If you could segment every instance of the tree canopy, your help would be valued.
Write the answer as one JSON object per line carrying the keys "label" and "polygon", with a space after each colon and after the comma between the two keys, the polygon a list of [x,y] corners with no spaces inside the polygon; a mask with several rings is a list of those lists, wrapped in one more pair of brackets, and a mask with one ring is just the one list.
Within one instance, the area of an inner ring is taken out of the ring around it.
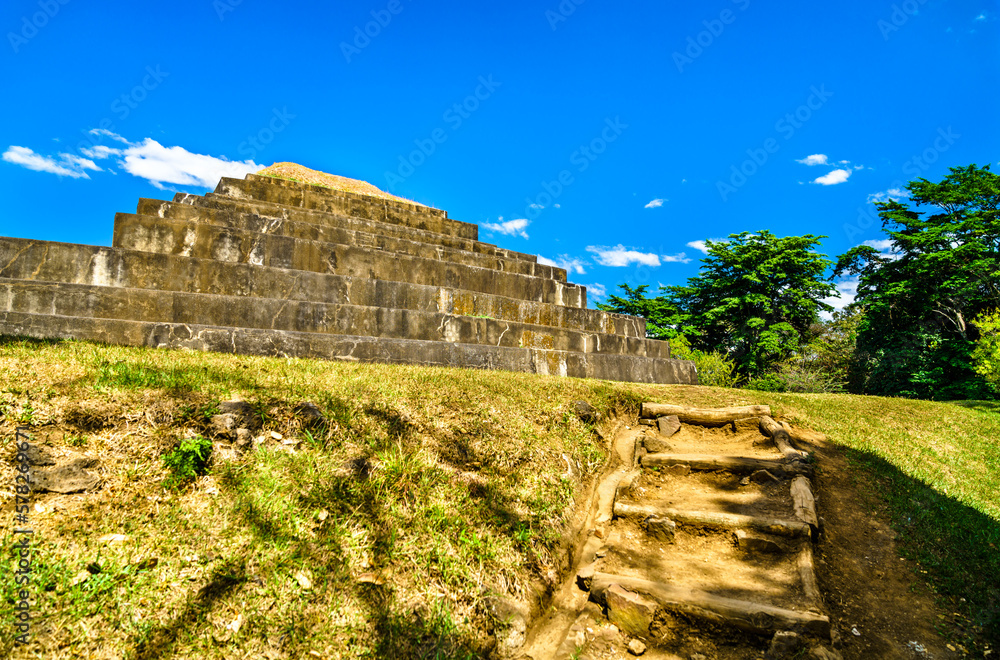
{"label": "tree canopy", "polygon": [[[953,169],[939,184],[922,179],[908,183],[909,203],[892,200],[877,204],[884,228],[891,241],[891,251],[886,255],[869,246],[857,246],[840,257],[834,275],[856,275],[859,279],[856,304],[866,311],[859,329],[858,352],[865,364],[864,392],[934,398],[966,398],[990,395],[990,387],[972,367],[972,356],[979,333],[971,319],[1000,305],[1000,223],[997,212],[1000,195],[1000,176],[972,165]],[[930,213],[919,212],[925,206]]]}
{"label": "tree canopy", "polygon": [[685,336],[694,349],[726,355],[735,362],[740,376],[754,377],[765,373],[775,363],[791,354],[806,337],[810,326],[818,320],[818,312],[833,309],[822,300],[833,293],[833,286],[825,280],[824,272],[833,263],[814,251],[823,237],[809,235],[780,238],[765,230],[730,235],[726,241],[709,241],[700,272],[684,286],[660,287],[661,296],[645,298],[646,285],[633,288],[623,283],[625,297],[613,296],[599,308],[609,311],[642,315],[648,319],[647,334],[652,337],[669,338],[679,334]]}

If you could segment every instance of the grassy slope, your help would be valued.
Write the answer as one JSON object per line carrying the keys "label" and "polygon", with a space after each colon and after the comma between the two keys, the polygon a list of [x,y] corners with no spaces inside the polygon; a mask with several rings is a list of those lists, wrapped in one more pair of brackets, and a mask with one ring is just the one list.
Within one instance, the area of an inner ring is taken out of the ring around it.
{"label": "grassy slope", "polygon": [[[7,444],[16,422],[29,423],[41,438],[59,426],[53,445],[93,452],[103,459],[105,485],[97,494],[51,498],[31,519],[40,536],[34,560],[38,615],[33,634],[50,645],[43,655],[59,657],[82,651],[100,657],[302,657],[314,650],[323,657],[475,657],[490,626],[489,597],[496,592],[518,597],[554,579],[566,514],[582,482],[567,473],[567,460],[578,462],[585,476],[599,471],[605,452],[595,434],[567,411],[572,400],[586,399],[605,413],[634,414],[641,399],[709,406],[767,402],[783,414],[847,447],[864,485],[872,485],[872,506],[889,506],[906,551],[920,558],[930,580],[973,620],[966,629],[972,636],[997,613],[1000,506],[1000,415],[990,408],[839,395],[784,395],[698,387],[625,385],[520,374],[260,358],[108,347],[87,344],[8,341],[0,345],[0,402]],[[225,460],[220,450],[211,473],[180,493],[164,492],[161,455],[186,434],[203,432],[216,403],[238,395],[258,406],[266,429],[302,441],[294,450],[274,439],[240,460]],[[331,422],[307,435],[293,409],[302,399],[319,404]],[[4,547],[9,547],[11,466],[0,466]],[[7,578],[0,587],[2,619],[7,621],[13,586]],[[125,534],[122,542],[99,542],[108,534]],[[102,569],[94,576],[84,570],[95,560]],[[240,619],[238,633],[225,627]]]}

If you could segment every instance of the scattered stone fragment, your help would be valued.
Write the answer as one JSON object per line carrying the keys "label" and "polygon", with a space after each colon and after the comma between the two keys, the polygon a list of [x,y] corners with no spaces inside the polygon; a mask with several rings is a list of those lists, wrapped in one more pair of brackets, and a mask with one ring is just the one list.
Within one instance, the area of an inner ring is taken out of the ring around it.
{"label": "scattered stone fragment", "polygon": [[579,569],[577,575],[577,584],[580,589],[584,591],[590,591],[596,570],[595,565],[591,563]]}
{"label": "scattered stone fragment", "polygon": [[212,437],[224,439],[230,439],[235,437],[238,423],[236,415],[229,413],[224,413],[211,416],[209,427],[209,432]]}
{"label": "scattered stone fragment", "polygon": [[573,403],[573,411],[581,421],[592,424],[597,422],[601,416],[594,406],[583,400],[579,400]]}
{"label": "scattered stone fragment", "polygon": [[803,646],[804,641],[798,633],[791,631],[777,631],[773,637],[766,656],[770,660],[780,660],[791,657]]}
{"label": "scattered stone fragment", "polygon": [[751,483],[749,477],[745,477],[740,480],[740,485],[743,486],[747,486]]}
{"label": "scattered stone fragment", "polygon": [[640,425],[654,427],[656,426],[656,419],[651,419],[642,418],[638,421]]}
{"label": "scattered stone fragment", "polygon": [[668,439],[680,430],[681,426],[678,416],[674,415],[669,416],[665,416],[657,418],[657,427],[660,435]]}
{"label": "scattered stone fragment", "polygon": [[691,473],[691,469],[690,465],[686,464],[676,464],[666,469],[666,473],[672,476],[677,477],[683,477],[687,476]]}
{"label": "scattered stone fragment", "polygon": [[501,656],[507,656],[511,655],[524,644],[526,637],[528,612],[522,605],[513,600],[498,596],[493,596],[486,599],[485,604],[489,613],[497,623],[495,632],[497,639],[497,649]]}
{"label": "scattered stone fragment", "polygon": [[283,435],[275,431],[271,431],[270,433],[270,437],[275,440],[279,440],[279,441],[283,439]]}
{"label": "scattered stone fragment", "polygon": [[606,602],[608,610],[608,618],[627,634],[636,635],[643,635],[648,634],[649,627],[653,620],[657,606],[655,602],[623,588],[618,585],[613,585],[606,591]]}
{"label": "scattered stone fragment", "polygon": [[811,660],[843,660],[843,656],[837,651],[828,649],[823,646],[819,646],[810,650],[808,657]]}
{"label": "scattered stone fragment", "polygon": [[252,435],[248,428],[238,428],[236,431],[236,444],[239,449],[247,449],[252,445],[253,441]]}
{"label": "scattered stone fragment", "polygon": [[708,660],[706,656],[700,653],[695,653],[690,656],[690,660]]}
{"label": "scattered stone fragment", "polygon": [[647,647],[643,642],[637,639],[634,639],[629,642],[628,646],[628,650],[632,655],[639,656],[643,655],[645,652]]}
{"label": "scattered stone fragment", "polygon": [[234,428],[246,428],[253,432],[261,428],[262,423],[253,406],[245,401],[234,400],[219,403],[219,409],[221,414],[230,414],[234,416],[235,424]]}
{"label": "scattered stone fragment", "polygon": [[751,534],[743,530],[736,530],[736,537],[739,548],[747,552],[756,553],[770,553],[775,554],[782,553],[784,550],[779,544],[768,538]]}
{"label": "scattered stone fragment", "polygon": [[78,457],[65,464],[51,468],[34,470],[31,474],[31,480],[32,490],[36,492],[52,492],[64,494],[76,493],[94,488],[101,480],[98,476],[87,472],[85,468],[94,467],[97,463],[97,459],[85,457]]}
{"label": "scattered stone fragment", "polygon": [[653,516],[645,520],[645,526],[647,534],[660,541],[673,544],[676,531],[676,524],[673,520],[663,517]]}
{"label": "scattered stone fragment", "polygon": [[753,483],[764,484],[776,483],[780,481],[777,477],[767,470],[758,470],[751,475],[750,479]]}
{"label": "scattered stone fragment", "polygon": [[[34,466],[51,466],[56,464],[55,456],[46,448],[40,445],[32,443],[28,443],[27,448],[22,452],[16,451],[11,457],[11,462],[16,463],[26,459],[29,465]],[[24,459],[18,458],[23,455]]]}
{"label": "scattered stone fragment", "polygon": [[672,450],[672,448],[661,435],[646,435],[643,439],[643,444],[648,453],[654,453],[667,452]]}
{"label": "scattered stone fragment", "polygon": [[326,417],[318,406],[311,402],[306,401],[299,404],[294,410],[297,415],[305,428],[316,428],[325,425],[327,421]]}

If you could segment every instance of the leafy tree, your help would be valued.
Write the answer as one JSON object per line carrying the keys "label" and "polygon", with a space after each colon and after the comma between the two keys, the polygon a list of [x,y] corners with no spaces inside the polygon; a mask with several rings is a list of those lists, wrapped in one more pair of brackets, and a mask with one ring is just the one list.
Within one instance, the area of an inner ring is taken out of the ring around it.
{"label": "leafy tree", "polygon": [[643,317],[647,320],[646,333],[647,338],[668,339],[678,334],[674,327],[678,320],[678,310],[668,299],[662,296],[648,298],[644,295],[649,285],[642,285],[632,288],[626,283],[618,285],[625,293],[624,297],[616,295],[609,296],[606,303],[597,303],[596,307],[600,310]]}
{"label": "leafy tree", "polygon": [[[906,185],[912,207],[893,200],[877,204],[884,229],[893,243],[889,257],[870,246],[857,246],[840,257],[834,275],[851,274],[860,277],[856,303],[866,314],[859,327],[858,356],[864,363],[865,375],[859,391],[929,398],[971,398],[989,395],[990,387],[972,367],[978,330],[969,320],[1000,303],[1000,226],[996,210],[1000,201],[1000,178],[985,168],[974,165],[954,169],[938,184],[921,178]],[[930,214],[922,217],[920,206],[930,208]]]}
{"label": "leafy tree", "polygon": [[645,298],[646,284],[634,289],[623,283],[624,297],[612,296],[599,309],[647,317],[647,335],[658,338],[686,337],[685,350],[695,351],[706,359],[713,354],[724,361],[713,368],[723,381],[731,381],[735,375],[725,367],[728,362],[736,363],[736,377],[755,377],[767,372],[779,361],[791,355],[809,336],[809,329],[818,319],[818,312],[832,310],[822,299],[833,293],[833,286],[822,276],[831,263],[813,250],[822,237],[807,236],[780,238],[767,231],[733,234],[725,241],[707,241],[708,255],[703,259],[700,273],[684,286],[661,287],[661,296]]}
{"label": "leafy tree", "polygon": [[1000,310],[995,310],[991,313],[985,313],[976,318],[973,322],[979,331],[979,338],[976,343],[976,347],[973,353],[974,367],[975,371],[1000,392]]}
{"label": "leafy tree", "polygon": [[696,349],[723,351],[734,360],[740,375],[753,378],[769,372],[776,363],[790,356],[809,336],[809,329],[818,319],[818,312],[833,310],[823,300],[835,291],[823,275],[832,262],[814,251],[823,237],[809,235],[780,238],[765,230],[754,233],[731,234],[727,241],[707,241],[708,251],[699,274],[682,287],[669,287],[670,299],[680,311],[680,328]]}
{"label": "leafy tree", "polygon": [[850,308],[845,310],[835,311],[829,321],[823,321],[810,328],[813,337],[799,348],[794,355],[780,364],[776,374],[785,385],[785,391],[798,392],[841,392],[849,389],[858,376],[858,365],[855,356],[858,329],[864,313],[858,308]]}

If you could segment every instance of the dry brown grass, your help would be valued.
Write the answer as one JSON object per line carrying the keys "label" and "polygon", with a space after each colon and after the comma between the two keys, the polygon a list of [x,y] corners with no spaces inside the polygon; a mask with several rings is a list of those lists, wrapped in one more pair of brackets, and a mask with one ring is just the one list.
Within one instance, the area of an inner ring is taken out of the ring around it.
{"label": "dry brown grass", "polygon": [[336,190],[366,195],[424,206],[416,202],[383,191],[368,182],[363,181],[310,169],[298,164],[287,162],[282,162],[271,165],[255,174],[262,176],[268,176],[296,181],[311,185],[320,186]]}

